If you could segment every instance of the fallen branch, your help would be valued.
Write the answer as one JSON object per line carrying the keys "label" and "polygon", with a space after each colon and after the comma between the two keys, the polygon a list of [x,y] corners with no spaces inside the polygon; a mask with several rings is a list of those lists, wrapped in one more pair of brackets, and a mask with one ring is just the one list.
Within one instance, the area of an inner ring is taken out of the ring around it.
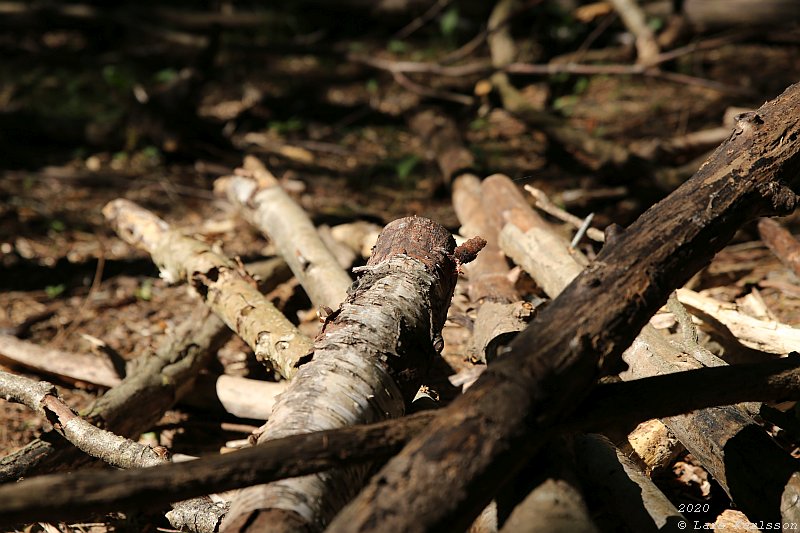
{"label": "fallen branch", "polygon": [[214,185],[215,193],[224,196],[237,207],[247,220],[272,240],[315,306],[337,309],[344,300],[352,281],[320,239],[316,229],[303,210],[285,193],[276,180],[256,158],[249,156],[245,159],[245,167],[242,173],[253,177],[235,176],[218,179]]}
{"label": "fallen branch", "polygon": [[[124,469],[145,468],[170,463],[166,449],[162,447],[153,448],[95,427],[76,414],[58,398],[55,388],[47,382],[39,382],[4,372],[0,372],[0,393],[6,400],[24,404],[30,409],[43,414],[61,435],[80,450],[113,466]],[[168,514],[173,526],[203,533],[212,533],[217,530],[224,514],[224,508],[216,505],[207,497],[201,498],[175,504],[174,519]],[[184,505],[192,509],[190,513],[185,512]],[[40,519],[49,520],[44,514]],[[41,498],[41,493],[35,496]]]}
{"label": "fallen branch", "polygon": [[[456,280],[456,260],[467,262],[473,258],[456,248],[452,235],[439,224],[424,218],[411,217],[393,221],[384,229],[366,266],[359,269],[361,276],[338,311],[328,317],[315,345],[313,359],[302,367],[286,392],[282,394],[258,441],[262,443],[286,436],[401,416],[406,405],[417,391],[428,364],[437,356],[433,346],[444,324]],[[223,525],[225,531],[237,531],[317,529],[324,525],[360,486],[365,473],[363,469],[337,471],[250,488],[240,493]]]}
{"label": "fallen branch", "polygon": [[169,282],[187,281],[213,310],[253,349],[257,358],[263,362],[268,362],[285,378],[291,378],[312,350],[312,343],[258,291],[255,282],[240,265],[216,253],[206,243],[184,236],[170,228],[168,224],[148,211],[127,200],[119,199],[106,204],[102,213],[124,240],[150,253],[161,272],[161,276]]}
{"label": "fallen branch", "polygon": [[[166,410],[191,389],[187,385],[201,369],[205,368],[212,355],[230,337],[230,330],[206,307],[198,307],[187,319],[162,339],[155,353],[146,355],[137,360],[124,380],[110,389],[87,410],[85,417],[91,422],[123,436],[134,438],[157,422]],[[50,471],[57,468],[75,467],[85,457],[59,437],[53,435],[49,432],[34,440],[21,449],[0,459],[0,481],[7,482],[14,481],[22,477]]]}
{"label": "fallen branch", "polygon": [[794,85],[755,112],[741,117],[732,135],[693,177],[666,199],[649,209],[615,241],[607,244],[592,265],[581,274],[510,344],[508,353],[486,371],[466,393],[440,412],[435,424],[413,440],[373,478],[367,487],[333,521],[329,531],[422,531],[438,527],[465,528],[502,485],[546,441],[547,430],[576,407],[603,368],[616,368],[623,351],[673,290],[684,283],[719,251],[744,222],[758,216],[791,213],[799,198],[782,182],[796,183],[800,146],[786,140],[800,135],[800,85]]}
{"label": "fallen branch", "polygon": [[[158,504],[324,470],[389,457],[436,418],[436,413],[428,411],[390,421],[290,436],[268,441],[255,447],[190,462],[131,471],[90,471],[42,476],[0,486],[0,525],[28,522],[46,515],[55,519],[79,518],[93,512],[153,507]],[[558,424],[553,431],[599,430],[614,425],[625,426],[642,420],[671,415],[716,405],[746,401],[779,401],[800,396],[800,361],[790,358],[763,363],[694,370],[628,382],[598,385],[576,411],[577,416]],[[48,489],[46,501],[39,496]]]}

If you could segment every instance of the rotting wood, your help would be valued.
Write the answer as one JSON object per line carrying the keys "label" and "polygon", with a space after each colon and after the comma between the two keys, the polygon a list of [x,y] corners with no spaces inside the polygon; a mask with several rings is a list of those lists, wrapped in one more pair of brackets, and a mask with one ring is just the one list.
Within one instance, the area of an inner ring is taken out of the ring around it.
{"label": "rotting wood", "polygon": [[762,240],[783,265],[800,277],[800,242],[787,230],[778,222],[772,219],[764,218],[759,221],[758,226],[759,233]]}
{"label": "rotting wood", "polygon": [[181,234],[150,212],[127,200],[117,199],[104,206],[103,213],[123,240],[150,253],[161,272],[161,276],[169,282],[187,281],[203,299],[253,350],[260,361],[271,364],[284,378],[291,378],[313,349],[312,341],[306,337],[259,292],[254,281],[239,264],[213,251],[209,245]]}
{"label": "rotting wood", "polygon": [[605,505],[614,510],[616,515],[629,526],[630,530],[638,532],[680,531],[679,522],[683,521],[685,526],[685,518],[655,485],[650,478],[644,475],[633,462],[629,459],[604,436],[591,434],[576,437],[572,443],[574,455],[578,464],[582,479]]}
{"label": "rotting wood", "polygon": [[[744,405],[731,405],[691,413],[663,421],[686,447],[708,468],[726,491],[733,497],[732,487],[726,482],[729,476],[735,477],[736,500],[741,508],[761,516],[769,509],[763,502],[771,500],[773,515],[785,480],[795,469],[788,460],[788,456],[762,431],[753,431],[746,428],[756,428]],[[580,267],[574,259],[564,253],[567,244],[551,236],[522,234],[512,219],[500,235],[506,237],[503,242],[511,257],[530,270],[535,279],[544,277],[553,292],[548,294],[555,297],[573,278]],[[685,358],[648,323],[625,354],[624,359],[630,368],[620,375],[624,380],[701,367],[700,363],[690,358]],[[750,457],[762,457],[774,467],[758,492],[747,490],[745,483],[738,481],[740,474],[735,471],[755,470]],[[754,454],[744,454],[744,460],[725,460],[729,453],[724,449],[729,442],[730,458],[736,458],[740,454],[732,450],[744,450],[750,447],[758,452]],[[548,269],[540,267],[560,255],[562,262],[572,265]],[[719,365],[725,363],[709,353],[703,357],[707,362]],[[685,350],[690,353],[696,347],[686,346]],[[682,322],[691,321],[687,316]],[[737,440],[730,438],[738,434]],[[683,325],[691,328],[691,323]]]}
{"label": "rotting wood", "polygon": [[793,142],[800,134],[800,85],[793,86],[755,112],[742,116],[729,139],[723,143],[692,179],[642,215],[622,236],[606,245],[594,262],[511,343],[509,353],[488,369],[464,395],[440,411],[435,427],[427,428],[386,465],[332,523],[329,531],[422,531],[438,527],[465,528],[496,491],[547,438],[547,429],[574,409],[598,377],[600,367],[616,367],[622,353],[672,291],[711,260],[743,223],[758,216],[786,214],[795,209],[799,197],[786,184],[798,185],[800,173],[800,144]]}
{"label": "rotting wood", "polygon": [[[435,356],[434,343],[444,324],[457,277],[457,263],[468,262],[473,257],[464,257],[447,230],[435,222],[419,217],[410,217],[394,221],[385,227],[366,266],[358,269],[361,275],[339,310],[329,317],[316,342],[314,359],[302,367],[286,392],[282,394],[259,438],[259,443],[290,435],[376,421],[400,416],[419,387],[426,368]],[[245,489],[235,500],[223,525],[225,531],[254,531],[267,527],[272,531],[317,530],[322,528],[360,485],[365,473],[362,468],[329,472]]]}
{"label": "rotting wood", "polygon": [[217,179],[214,185],[215,193],[224,196],[237,207],[247,220],[272,240],[315,306],[336,310],[345,298],[352,281],[319,237],[316,229],[302,208],[293,201],[260,161],[248,155],[242,173],[253,177],[234,176]]}
{"label": "rotting wood", "polygon": [[[141,470],[104,472],[95,470],[37,477],[0,486],[0,526],[35,520],[45,513],[53,519],[77,518],[101,511],[152,507],[157,504],[250,485],[388,457],[436,418],[436,412],[424,412],[367,426],[344,427],[326,431],[295,435],[268,441],[256,447],[194,461]],[[703,369],[597,386],[576,411],[577,415],[557,425],[557,431],[596,431],[614,425],[626,426],[641,420],[672,415],[711,406],[750,400],[779,401],[800,395],[800,360],[782,359],[764,363]],[[39,495],[49,487],[48,499],[44,501]]]}

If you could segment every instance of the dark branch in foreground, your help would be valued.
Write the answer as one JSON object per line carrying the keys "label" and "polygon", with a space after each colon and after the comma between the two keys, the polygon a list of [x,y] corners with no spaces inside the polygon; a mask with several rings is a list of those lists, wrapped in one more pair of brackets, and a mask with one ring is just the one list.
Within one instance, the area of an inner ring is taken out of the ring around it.
{"label": "dark branch in foreground", "polygon": [[[104,511],[150,507],[187,498],[325,470],[390,457],[437,416],[435,412],[424,412],[392,421],[299,435],[271,441],[253,448],[195,461],[137,470],[100,472],[96,471],[43,476],[0,487],[0,500],[4,503],[0,515],[0,526],[33,521],[76,518]],[[776,401],[800,398],[800,359],[790,358],[755,364],[701,369],[627,382],[599,385],[572,418],[551,431],[594,430],[614,424],[634,423],[653,418],[676,415],[696,409],[748,401]]]}

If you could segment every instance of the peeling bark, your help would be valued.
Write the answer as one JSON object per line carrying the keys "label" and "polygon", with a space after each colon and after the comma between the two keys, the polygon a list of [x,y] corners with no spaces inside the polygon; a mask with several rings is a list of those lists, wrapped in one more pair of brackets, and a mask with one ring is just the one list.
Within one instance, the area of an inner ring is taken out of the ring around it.
{"label": "peeling bark", "polygon": [[[402,415],[406,404],[417,390],[424,370],[436,354],[432,344],[443,326],[456,280],[455,243],[449,232],[438,224],[424,218],[412,217],[391,222],[383,231],[367,266],[358,269],[360,276],[341,308],[329,317],[316,341],[313,359],[301,368],[288,389],[280,398],[258,441],[263,442],[291,435],[377,421]],[[246,489],[236,499],[224,524],[224,531],[255,531],[267,528],[271,531],[320,530],[360,485],[366,470],[362,468],[327,472]]]}

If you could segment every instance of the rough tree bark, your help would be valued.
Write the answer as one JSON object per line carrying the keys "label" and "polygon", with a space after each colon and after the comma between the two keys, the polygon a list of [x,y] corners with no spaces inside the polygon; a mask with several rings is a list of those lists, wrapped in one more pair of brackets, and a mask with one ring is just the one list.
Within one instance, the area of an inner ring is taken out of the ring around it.
{"label": "rough tree bark", "polygon": [[795,85],[754,112],[742,116],[728,140],[720,146],[690,181],[642,215],[621,237],[607,244],[594,262],[511,343],[509,353],[486,371],[466,394],[442,411],[435,422],[384,467],[354,501],[341,512],[330,526],[330,531],[423,531],[439,527],[464,528],[528,457],[542,446],[555,422],[571,412],[590,389],[603,367],[616,366],[622,353],[671,292],[712,259],[744,222],[758,216],[790,213],[796,206],[799,198],[784,182],[800,187],[800,85]]}
{"label": "rough tree bark", "polygon": [[[440,336],[456,281],[456,265],[459,255],[453,238],[445,228],[427,219],[411,217],[394,221],[386,226],[367,265],[339,311],[330,316],[316,342],[313,359],[301,368],[289,388],[280,398],[258,441],[262,442],[291,435],[402,416],[405,404],[418,390],[423,371],[435,355],[434,339]],[[237,497],[224,524],[224,531],[292,531],[321,529],[360,485],[365,473],[362,468],[329,472],[246,489]]]}
{"label": "rough tree bark", "polygon": [[[365,426],[356,426],[291,436],[269,441],[259,446],[217,456],[204,457],[195,461],[135,471],[105,471],[89,470],[67,474],[41,476],[0,486],[0,526],[43,519],[54,520],[83,517],[97,512],[127,509],[146,509],[158,504],[324,470],[389,457],[435,418],[435,412],[424,411],[413,415]],[[616,425],[628,426],[642,420],[671,415],[711,406],[752,400],[781,401],[796,397],[800,391],[800,362],[793,359],[782,359],[764,363],[701,369],[625,382],[601,384],[591,391],[577,411],[579,416],[568,419],[558,426],[559,431],[596,431]],[[39,495],[48,492],[46,501]]]}

